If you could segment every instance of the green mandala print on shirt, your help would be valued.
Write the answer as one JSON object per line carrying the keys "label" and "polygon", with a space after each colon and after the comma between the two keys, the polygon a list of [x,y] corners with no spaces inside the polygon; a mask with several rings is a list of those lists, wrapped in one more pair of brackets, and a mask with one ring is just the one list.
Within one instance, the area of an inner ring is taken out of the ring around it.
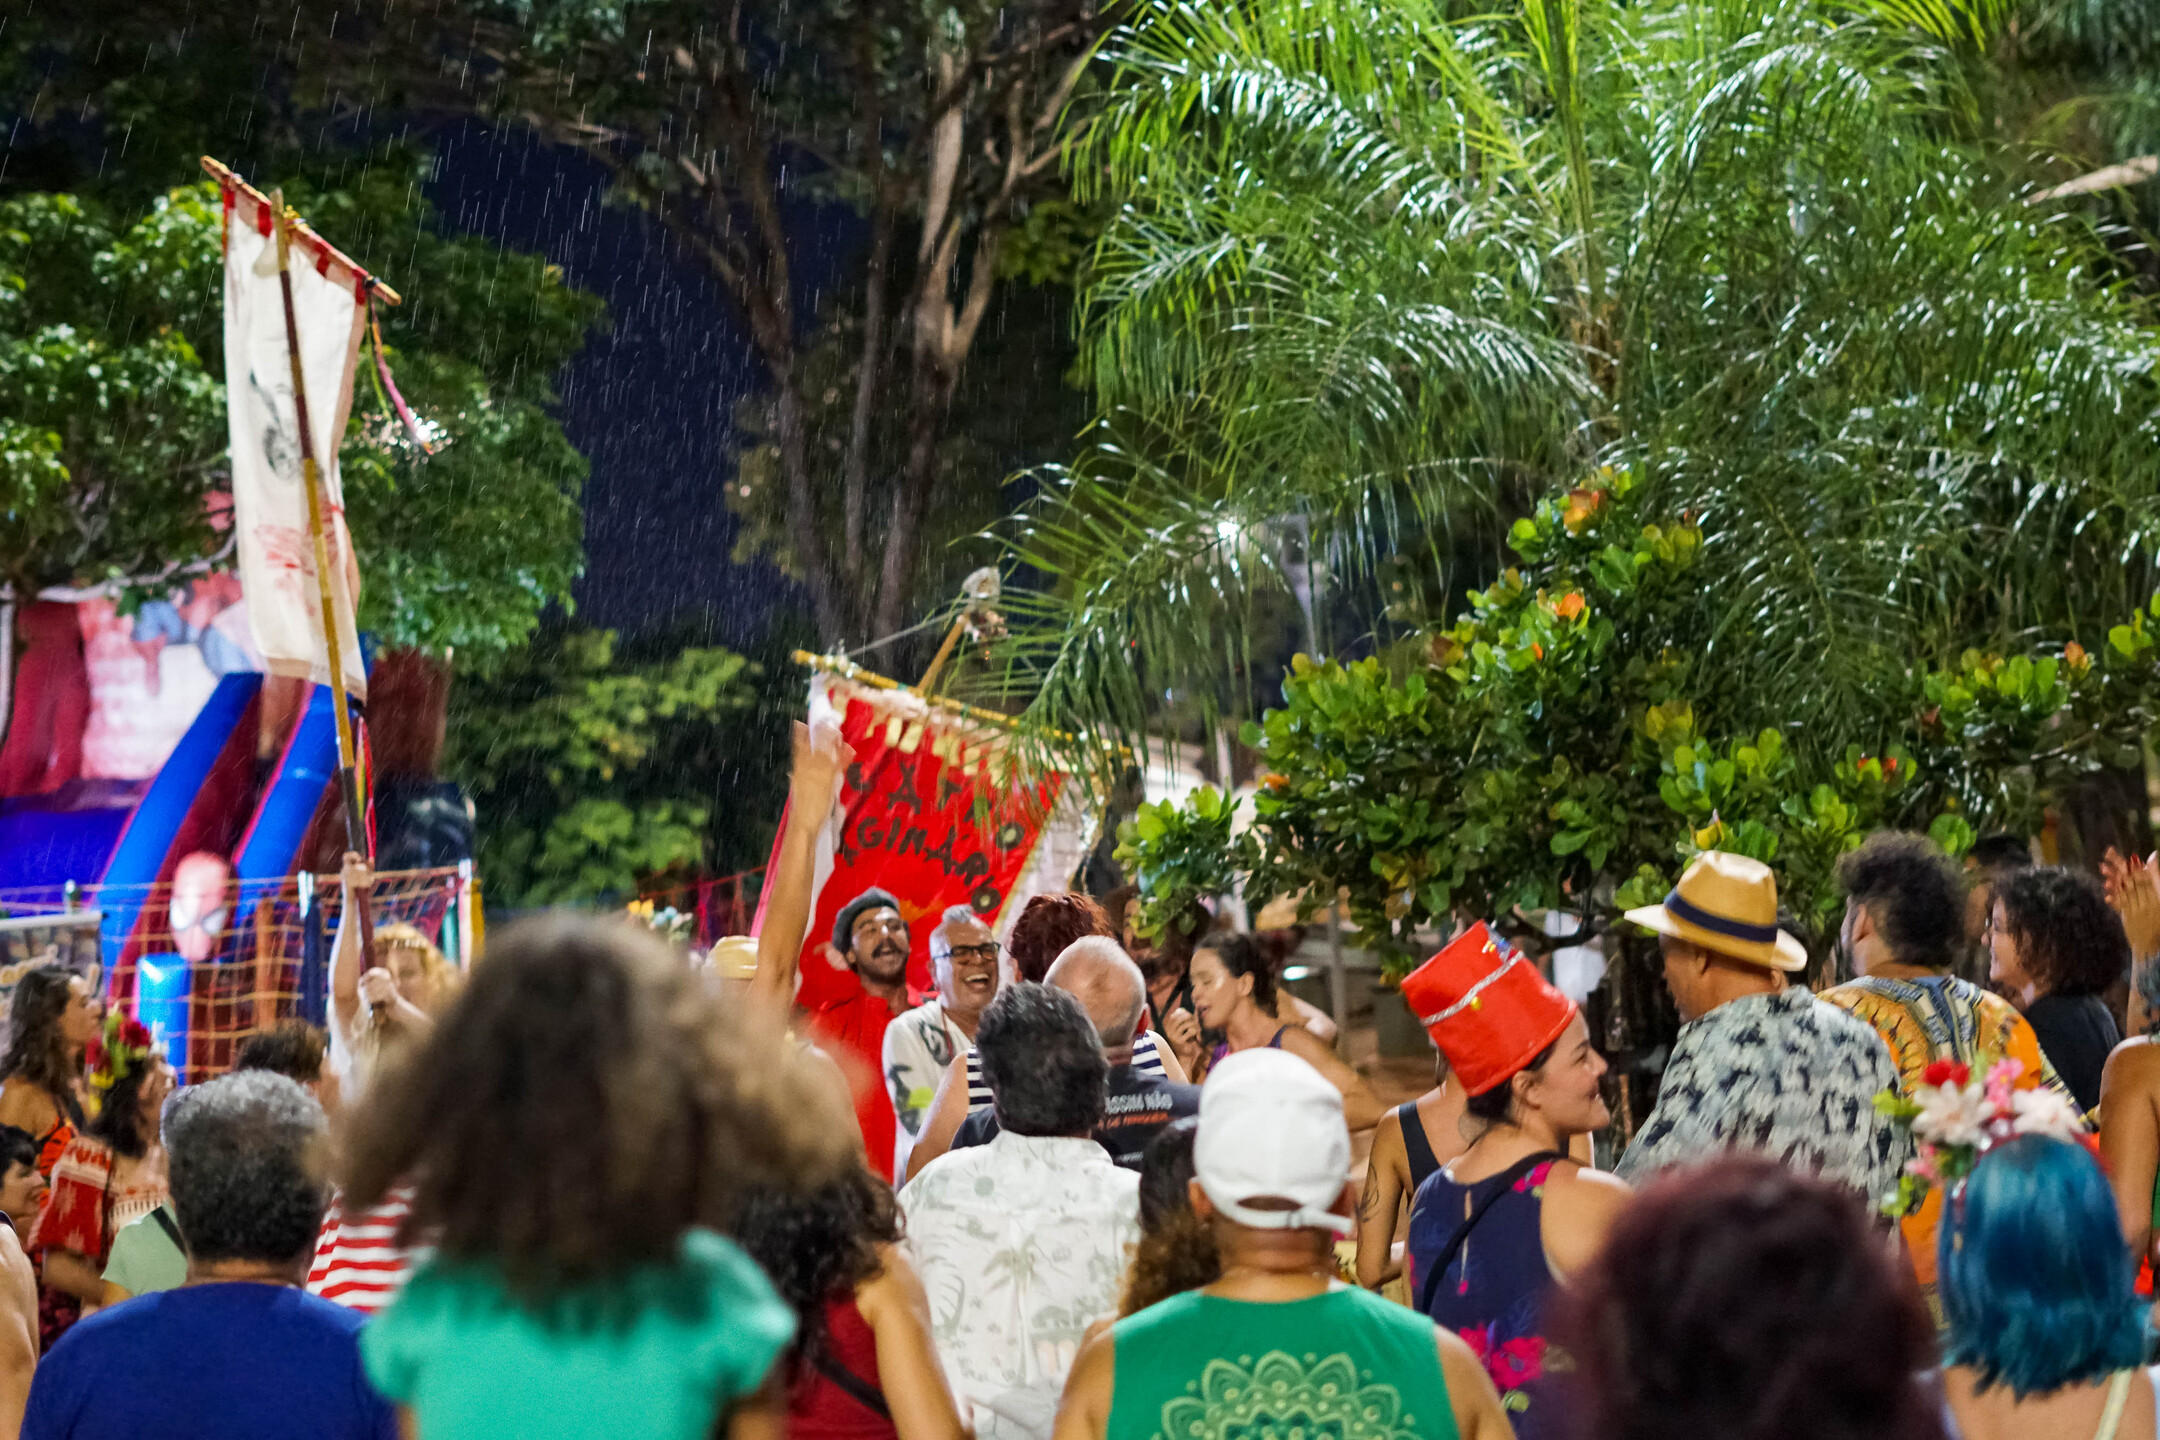
{"label": "green mandala print on shirt", "polygon": [[1166,1403],[1161,1418],[1163,1440],[1348,1440],[1386,1440],[1416,1426],[1416,1417],[1404,1412],[1399,1392],[1391,1384],[1362,1384],[1351,1358],[1341,1353],[1322,1358],[1308,1354],[1303,1361],[1274,1350],[1249,1369],[1225,1359],[1210,1361],[1193,1393]]}

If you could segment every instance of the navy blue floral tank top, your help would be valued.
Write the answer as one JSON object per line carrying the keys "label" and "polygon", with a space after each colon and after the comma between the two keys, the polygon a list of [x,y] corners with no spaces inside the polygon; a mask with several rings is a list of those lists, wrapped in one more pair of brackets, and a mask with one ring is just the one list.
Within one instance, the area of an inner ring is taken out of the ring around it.
{"label": "navy blue floral tank top", "polygon": [[[1508,1171],[1468,1185],[1454,1183],[1445,1168],[1434,1172],[1418,1189],[1412,1202],[1406,1246],[1412,1297],[1419,1297],[1432,1320],[1459,1335],[1479,1357],[1498,1390],[1518,1440],[1555,1440],[1566,1433],[1548,1375],[1566,1363],[1544,1338],[1545,1311],[1555,1283],[1542,1246],[1542,1190],[1554,1162],[1547,1160],[1516,1179]],[[1433,1282],[1428,1274],[1473,1209],[1505,1186],[1483,1213],[1445,1271]]]}

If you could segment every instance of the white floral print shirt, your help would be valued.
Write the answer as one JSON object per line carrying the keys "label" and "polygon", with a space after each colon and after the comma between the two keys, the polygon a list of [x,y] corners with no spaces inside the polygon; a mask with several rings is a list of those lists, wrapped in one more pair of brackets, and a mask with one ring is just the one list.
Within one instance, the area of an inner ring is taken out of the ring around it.
{"label": "white floral print shirt", "polygon": [[1115,1314],[1120,1287],[1138,1231],[1138,1174],[1118,1168],[1093,1138],[1035,1137],[1002,1132],[987,1145],[953,1151],[930,1163],[898,1196],[906,1222],[906,1250],[928,1293],[934,1340],[978,1440],[1047,1440],[1065,1379],[1088,1325]]}

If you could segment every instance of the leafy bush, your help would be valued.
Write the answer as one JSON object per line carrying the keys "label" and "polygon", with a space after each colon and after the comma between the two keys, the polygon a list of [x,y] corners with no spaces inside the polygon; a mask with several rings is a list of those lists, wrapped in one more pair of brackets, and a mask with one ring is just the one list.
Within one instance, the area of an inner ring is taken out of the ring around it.
{"label": "leafy bush", "polygon": [[1384,657],[1321,665],[1299,656],[1279,706],[1244,731],[1266,766],[1252,830],[1232,842],[1227,800],[1206,790],[1181,811],[1149,806],[1128,826],[1120,857],[1135,865],[1152,913],[1171,913],[1187,894],[1227,892],[1235,870],[1254,893],[1345,894],[1349,916],[1399,975],[1416,953],[1416,934],[1462,911],[1531,933],[1515,912],[1562,908],[1607,926],[1627,907],[1656,901],[1693,856],[1712,848],[1752,855],[1778,868],[1785,905],[1812,944],[1823,944],[1840,901],[1832,878],[1838,857],[1883,825],[1925,829],[1952,854],[1969,847],[1978,828],[2033,828],[2045,798],[2076,777],[2134,755],[2153,714],[2157,648],[2144,627],[2160,617],[2160,597],[2112,632],[2102,662],[2071,641],[2060,655],[1968,655],[1942,671],[1883,669],[1887,711],[1906,703],[1906,720],[1879,735],[1795,738],[1796,725],[1729,737],[1716,733],[1722,696],[1698,693],[1702,614],[1691,588],[1700,531],[1645,519],[1631,475],[1608,471],[1519,521],[1509,539],[1524,563],[1481,592],[1454,626]]}

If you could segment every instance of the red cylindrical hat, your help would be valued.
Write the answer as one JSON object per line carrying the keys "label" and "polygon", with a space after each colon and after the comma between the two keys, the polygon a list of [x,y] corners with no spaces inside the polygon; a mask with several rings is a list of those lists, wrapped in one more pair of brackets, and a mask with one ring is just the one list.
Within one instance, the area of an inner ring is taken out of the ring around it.
{"label": "red cylindrical hat", "polygon": [[1481,1094],[1510,1079],[1558,1039],[1575,1017],[1577,1006],[1545,979],[1534,963],[1497,941],[1480,921],[1403,980],[1400,992],[1469,1094]]}

